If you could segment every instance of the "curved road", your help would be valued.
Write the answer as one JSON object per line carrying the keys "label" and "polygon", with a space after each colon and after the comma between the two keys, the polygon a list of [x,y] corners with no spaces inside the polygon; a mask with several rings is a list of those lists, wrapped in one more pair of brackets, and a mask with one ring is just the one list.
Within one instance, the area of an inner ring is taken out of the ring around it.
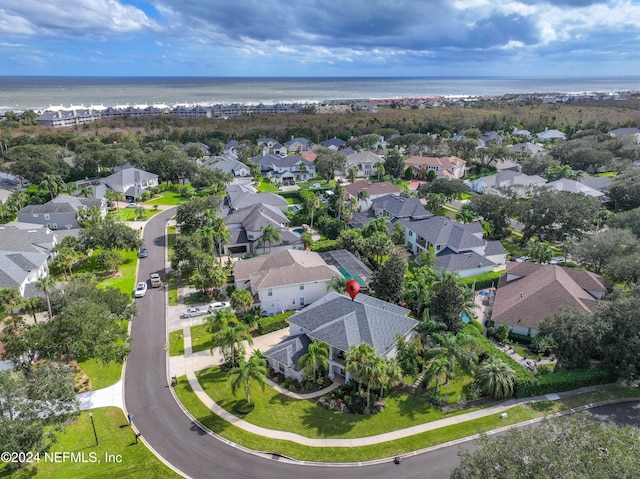
{"label": "curved road", "polygon": [[[395,477],[431,479],[446,479],[459,462],[457,452],[460,446],[450,446],[417,456],[406,457],[399,466],[390,462],[376,465],[343,467],[311,467],[285,463],[248,453],[227,444],[204,432],[185,415],[175,401],[170,389],[166,365],[167,351],[163,348],[167,338],[166,323],[166,296],[164,288],[150,289],[144,298],[137,299],[138,313],[132,324],[132,351],[127,361],[125,377],[125,403],[136,427],[150,446],[177,470],[194,479],[214,477],[219,478],[283,479],[289,477],[352,479],[378,479]],[[155,215],[145,227],[144,240],[150,255],[139,263],[139,278],[144,281],[151,272],[163,272],[165,253],[165,224],[175,213],[175,208]],[[628,412],[627,416],[639,416]]]}

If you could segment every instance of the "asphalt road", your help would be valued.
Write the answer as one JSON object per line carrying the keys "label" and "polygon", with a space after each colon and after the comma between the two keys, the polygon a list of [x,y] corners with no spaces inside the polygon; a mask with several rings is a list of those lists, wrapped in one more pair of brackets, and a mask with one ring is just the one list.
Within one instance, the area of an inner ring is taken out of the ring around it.
{"label": "asphalt road", "polygon": [[[397,478],[446,479],[459,462],[457,455],[460,446],[447,447],[423,454],[405,458],[398,466],[390,462],[376,465],[344,467],[300,466],[248,453],[227,444],[205,433],[185,415],[176,403],[171,393],[166,368],[167,351],[163,348],[167,339],[166,325],[166,296],[164,288],[150,289],[145,297],[137,299],[138,313],[132,324],[132,351],[127,361],[125,380],[125,402],[127,409],[133,416],[134,425],[153,449],[175,468],[193,479],[209,478],[220,479],[281,479],[289,477],[352,479],[376,479]],[[167,221],[176,211],[168,210],[153,217],[145,227],[144,240],[150,256],[140,261],[139,278],[144,281],[151,272],[164,272],[165,245],[164,228]],[[638,403],[633,403],[637,409],[625,404],[592,412],[605,419],[609,417],[621,420],[638,420]],[[464,447],[474,447],[471,442]]]}

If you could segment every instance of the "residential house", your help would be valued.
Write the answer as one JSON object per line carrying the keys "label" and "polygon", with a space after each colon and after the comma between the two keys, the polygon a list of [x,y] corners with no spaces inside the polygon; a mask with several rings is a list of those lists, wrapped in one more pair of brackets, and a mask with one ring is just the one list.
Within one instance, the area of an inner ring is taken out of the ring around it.
{"label": "residential house", "polygon": [[[359,199],[359,204],[362,210],[368,210],[371,206],[371,201],[382,196],[390,194],[399,194],[402,190],[394,185],[390,182],[380,182],[376,183],[362,180],[347,185],[345,188],[346,199],[355,198]],[[360,191],[366,191],[369,196],[365,199],[360,200],[359,195]]]}
{"label": "residential house", "polygon": [[346,141],[336,137],[333,138],[325,141],[324,141],[321,146],[325,148],[331,149],[336,151],[341,149],[345,147],[346,145]]}
{"label": "residential house", "polygon": [[640,144],[640,129],[636,128],[619,128],[609,131],[608,134],[612,137],[623,137],[632,138],[636,144]]}
{"label": "residential house", "polygon": [[558,130],[554,129],[546,129],[545,131],[541,132],[536,135],[539,140],[546,141],[566,140],[566,135],[562,132]]}
{"label": "residential house", "polygon": [[323,341],[329,344],[328,372],[329,378],[347,381],[351,378],[346,369],[346,355],[351,346],[357,346],[363,343],[373,346],[377,355],[383,358],[394,358],[397,354],[397,338],[402,337],[410,341],[419,322],[408,317],[409,310],[398,306],[360,293],[353,300],[337,292],[330,292],[325,296],[289,318],[289,328],[290,336],[264,353],[271,368],[295,379],[302,380],[304,375],[298,366],[298,359],[307,352],[308,345],[314,340]]}
{"label": "residential house", "polygon": [[263,156],[270,155],[275,155],[283,157],[287,156],[288,152],[287,148],[275,139],[271,138],[261,138],[257,140],[257,144],[263,148]]}
{"label": "residential house", "polygon": [[61,195],[44,204],[34,205],[28,205],[17,212],[17,217],[19,222],[30,223],[47,226],[47,228],[54,230],[61,229],[67,229],[67,230],[80,228],[78,221],[78,212],[94,206],[99,208],[102,219],[107,215],[107,204],[105,199],[82,198],[68,195]]}
{"label": "residential house", "polygon": [[499,241],[488,241],[483,238],[484,230],[479,222],[465,224],[454,221],[446,217],[434,216],[429,218],[417,220],[400,219],[405,231],[405,246],[413,252],[416,256],[432,247],[435,254],[435,265],[456,273],[461,277],[473,276],[501,269],[506,263],[507,252]]}
{"label": "residential house", "polygon": [[404,160],[405,168],[411,168],[413,172],[413,178],[425,179],[429,171],[434,171],[437,177],[449,179],[458,179],[464,176],[466,169],[466,161],[456,157],[428,157],[414,156]]}
{"label": "residential house", "polygon": [[587,185],[577,181],[564,178],[546,184],[547,187],[560,191],[567,191],[575,193],[580,193],[597,199],[602,202],[606,202],[610,200],[602,191],[595,189]]}
{"label": "residential house", "polygon": [[253,181],[249,167],[236,159],[225,156],[216,156],[205,158],[204,163],[204,167],[210,169],[216,169],[233,175],[233,179],[230,184],[233,185],[250,185]]}
{"label": "residential house", "polygon": [[370,151],[360,151],[347,156],[345,170],[343,173],[347,177],[349,170],[353,167],[357,168],[356,178],[367,178],[377,173],[377,165],[383,163],[384,161],[382,157]]}
{"label": "residential house", "polygon": [[480,147],[486,147],[488,143],[493,142],[498,145],[502,145],[502,143],[505,138],[504,136],[495,131],[489,131],[491,132],[486,132],[482,134],[482,136],[478,139]]}
{"label": "residential house", "polygon": [[224,215],[239,209],[259,204],[264,205],[269,205],[275,207],[281,211],[287,211],[289,204],[282,196],[269,192],[262,192],[258,193],[255,189],[248,185],[228,185],[226,189],[226,195],[221,208]]}
{"label": "residential house", "polygon": [[473,180],[465,181],[472,191],[483,194],[501,195],[501,189],[505,188],[509,188],[516,191],[521,196],[527,194],[531,188],[546,185],[546,179],[536,175],[528,175],[512,170],[505,170],[496,174],[477,178]]}
{"label": "residential house", "polygon": [[389,220],[406,219],[417,220],[427,218],[433,216],[431,212],[427,210],[418,198],[414,197],[404,197],[399,194],[390,194],[375,198],[371,202],[375,216],[385,216],[391,219]]}
{"label": "residential house", "polygon": [[234,276],[236,289],[249,289],[254,297],[254,304],[259,306],[268,313],[274,314],[289,310],[295,310],[300,309],[318,300],[326,295],[332,278],[342,276],[336,266],[329,266],[318,253],[310,251],[292,250],[284,250],[277,252],[237,261],[234,265]]}
{"label": "residential house", "polygon": [[140,198],[144,191],[159,186],[158,175],[133,167],[127,167],[107,177],[99,179],[99,183],[96,187],[96,198],[104,198],[105,194],[108,189],[114,190],[123,193],[126,201],[134,201]]}
{"label": "residential house", "polygon": [[[268,204],[254,204],[231,211],[222,217],[227,225],[230,237],[225,248],[225,253],[231,255],[253,254],[279,251],[286,249],[303,249],[303,244],[300,236],[289,230],[289,219],[279,208]],[[263,229],[268,225],[272,225],[280,232],[281,240],[274,244],[262,243],[260,240],[263,235]]]}
{"label": "residential house", "polygon": [[315,166],[313,162],[308,160],[300,155],[291,155],[282,157],[274,154],[253,158],[253,162],[260,165],[262,175],[271,179],[274,184],[295,184],[295,182],[306,181],[315,177]]}
{"label": "residential house", "polygon": [[290,140],[284,143],[284,145],[289,153],[299,153],[303,151],[311,151],[313,145],[310,141],[305,138],[297,138],[292,135]]}
{"label": "residential house", "polygon": [[93,122],[102,118],[102,114],[98,111],[92,109],[80,108],[75,108],[75,109],[52,111],[46,111],[36,118],[36,120],[40,125],[53,127],[56,128],[73,127],[79,125],[83,125],[90,122]]}
{"label": "residential house", "polygon": [[525,129],[519,129],[515,126],[511,134],[511,135],[523,138],[529,138],[532,136],[530,131]]}
{"label": "residential house", "polygon": [[545,149],[543,146],[530,142],[526,142],[524,143],[519,143],[508,146],[508,150],[512,153],[516,155],[526,155],[524,154],[533,155],[545,151]]}
{"label": "residential house", "polygon": [[495,297],[491,318],[496,325],[505,324],[514,333],[530,336],[534,336],[539,332],[540,324],[545,317],[555,313],[562,307],[567,306],[577,308],[584,311],[593,311],[598,300],[604,297],[608,286],[606,280],[599,275],[588,271],[548,264],[543,264],[508,262],[504,276],[500,277]]}
{"label": "residential house", "polygon": [[48,263],[51,258],[53,249],[57,244],[57,236],[46,226],[15,222],[0,225],[0,288],[17,288],[22,297],[30,297],[39,295],[35,284],[41,279],[49,275]]}
{"label": "residential house", "polygon": [[4,203],[11,194],[16,191],[22,188],[27,182],[20,177],[4,172],[0,172],[0,203]]}
{"label": "residential house", "polygon": [[612,178],[608,176],[592,176],[586,173],[577,178],[577,181],[589,187],[599,191],[605,194],[608,192],[608,188],[611,182],[612,182]]}

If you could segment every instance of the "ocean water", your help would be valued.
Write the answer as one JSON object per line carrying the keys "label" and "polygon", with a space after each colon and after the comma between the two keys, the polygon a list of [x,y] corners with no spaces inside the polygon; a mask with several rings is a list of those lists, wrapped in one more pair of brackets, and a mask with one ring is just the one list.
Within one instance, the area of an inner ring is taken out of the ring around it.
{"label": "ocean water", "polygon": [[170,106],[181,103],[244,103],[319,102],[330,100],[443,96],[492,96],[521,93],[547,93],[640,91],[640,76],[577,78],[476,77],[382,78],[223,78],[177,77],[20,77],[0,76],[0,111],[33,109],[42,110],[50,106],[93,105],[102,105],[106,106],[163,103]]}

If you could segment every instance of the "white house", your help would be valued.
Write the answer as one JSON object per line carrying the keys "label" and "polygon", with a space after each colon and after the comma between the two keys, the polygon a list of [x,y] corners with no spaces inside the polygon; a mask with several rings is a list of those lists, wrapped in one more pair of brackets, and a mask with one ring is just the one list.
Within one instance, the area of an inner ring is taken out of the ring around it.
{"label": "white house", "polygon": [[329,284],[332,278],[342,276],[337,267],[327,265],[317,252],[297,250],[285,250],[278,252],[238,261],[234,264],[234,276],[236,289],[249,289],[256,299],[254,302],[267,312],[272,314],[284,311],[300,309],[307,305],[316,301],[327,294]]}
{"label": "white house", "polygon": [[357,168],[356,178],[367,178],[377,173],[377,165],[384,162],[382,157],[370,151],[361,151],[347,156],[345,170],[342,174],[346,176],[348,175],[348,171],[353,167]]}

